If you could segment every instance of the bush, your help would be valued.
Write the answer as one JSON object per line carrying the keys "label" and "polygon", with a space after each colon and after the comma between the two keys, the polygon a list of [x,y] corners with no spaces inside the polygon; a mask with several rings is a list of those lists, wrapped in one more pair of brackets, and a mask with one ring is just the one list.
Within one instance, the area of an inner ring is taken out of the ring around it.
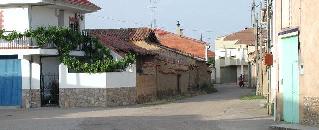
{"label": "bush", "polygon": [[215,85],[211,84],[205,84],[207,83],[204,84],[200,86],[200,90],[207,93],[208,94],[214,93],[219,91],[213,86]]}

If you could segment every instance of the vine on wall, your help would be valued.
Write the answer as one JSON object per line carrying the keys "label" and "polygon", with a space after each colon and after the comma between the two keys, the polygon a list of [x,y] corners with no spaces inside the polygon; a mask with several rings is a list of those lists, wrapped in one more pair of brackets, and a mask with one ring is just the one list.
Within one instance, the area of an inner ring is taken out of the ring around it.
{"label": "vine on wall", "polygon": [[[58,55],[60,62],[64,64],[69,68],[77,72],[94,73],[122,71],[127,67],[135,62],[135,55],[131,53],[128,54],[119,60],[115,60],[111,54],[109,49],[105,47],[100,43],[98,39],[88,35],[73,31],[69,29],[60,27],[50,26],[52,27],[41,27],[21,33],[14,31],[8,34],[4,34],[5,30],[0,30],[0,39],[3,39],[7,41],[12,41],[18,38],[27,37],[34,39],[39,47],[44,47],[48,44],[53,44],[58,51]],[[71,51],[81,46],[86,54],[83,56],[74,56],[70,55]]]}

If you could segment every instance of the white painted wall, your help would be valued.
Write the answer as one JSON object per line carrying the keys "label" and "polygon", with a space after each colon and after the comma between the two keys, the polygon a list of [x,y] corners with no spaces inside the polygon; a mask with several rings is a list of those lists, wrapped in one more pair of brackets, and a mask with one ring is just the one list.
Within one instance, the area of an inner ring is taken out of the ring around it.
{"label": "white painted wall", "polygon": [[68,73],[68,69],[65,65],[61,64],[60,63],[59,70],[59,87],[62,88],[106,88],[106,74],[104,73],[97,74],[79,73]]}
{"label": "white painted wall", "polygon": [[[31,65],[32,73],[30,70],[30,62],[29,62],[31,58],[30,56],[19,56],[19,59],[21,59],[21,63],[22,79],[22,89],[30,89],[30,80],[31,78],[31,89],[40,89],[40,70],[39,57],[37,56],[33,56],[33,61],[34,61]],[[30,73],[31,73],[31,77],[30,78]]]}
{"label": "white painted wall", "polygon": [[17,3],[21,4],[36,3],[42,2],[44,0],[0,0],[0,5],[3,4],[16,4]]}
{"label": "white painted wall", "polygon": [[4,29],[8,31],[12,31],[14,30],[19,32],[23,32],[29,29],[29,11],[27,6],[21,6],[23,7],[18,7],[6,8],[0,9],[3,10],[3,21],[4,19],[3,23]]}
{"label": "white painted wall", "polygon": [[[55,8],[51,7],[43,6],[34,6],[30,7],[25,5],[26,6],[12,7],[0,8],[0,10],[3,10],[4,24],[3,22],[4,28],[5,30],[10,31],[17,30],[15,31],[23,32],[31,28],[36,28],[42,26],[48,27],[49,26],[58,26],[58,14]],[[64,27],[69,27],[69,17],[73,17],[75,16],[75,12],[70,10],[65,10],[64,13]],[[80,30],[85,29],[85,16],[83,20],[84,21],[80,21]],[[30,15],[29,13],[30,10]]]}
{"label": "white painted wall", "polygon": [[31,9],[31,28],[36,28],[41,26],[45,26],[46,27],[50,25],[53,26],[58,26],[58,17],[57,17],[55,9],[46,7],[47,6],[33,6]]}
{"label": "white painted wall", "polygon": [[111,88],[132,87],[136,87],[136,70],[135,65],[131,67],[129,67],[125,72],[121,72],[101,73],[96,74],[82,73],[68,73],[68,69],[65,65],[61,64],[59,67],[59,87],[62,88]]}

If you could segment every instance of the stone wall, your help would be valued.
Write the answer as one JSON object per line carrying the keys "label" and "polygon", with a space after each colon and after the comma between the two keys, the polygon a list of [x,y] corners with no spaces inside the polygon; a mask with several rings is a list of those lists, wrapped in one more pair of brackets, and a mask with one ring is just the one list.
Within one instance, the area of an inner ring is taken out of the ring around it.
{"label": "stone wall", "polygon": [[303,108],[304,109],[303,112],[303,118],[301,119],[303,124],[307,125],[318,126],[319,126],[319,97],[304,97]]}
{"label": "stone wall", "polygon": [[106,107],[107,105],[107,98],[106,93],[107,95],[106,89],[100,88],[60,88],[59,91],[59,99],[60,107],[70,108],[71,107]]}
{"label": "stone wall", "polygon": [[41,98],[40,89],[23,89],[22,92],[22,108],[34,108],[41,107]]}
{"label": "stone wall", "polygon": [[108,88],[106,89],[107,95],[106,93],[107,99],[107,106],[113,107],[114,106],[120,106],[131,105],[136,104],[137,93],[136,92],[136,87],[124,87],[122,88]]}
{"label": "stone wall", "polygon": [[60,95],[59,99],[60,107],[68,108],[77,107],[108,107],[119,106],[135,104],[136,102],[136,88],[134,87],[125,87],[121,88],[70,88],[60,88]]}

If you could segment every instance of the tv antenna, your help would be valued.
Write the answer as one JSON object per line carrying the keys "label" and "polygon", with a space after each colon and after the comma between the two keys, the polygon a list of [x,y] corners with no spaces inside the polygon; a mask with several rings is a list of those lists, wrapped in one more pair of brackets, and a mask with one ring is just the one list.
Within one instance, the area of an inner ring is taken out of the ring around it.
{"label": "tv antenna", "polygon": [[160,1],[158,0],[149,0],[150,4],[148,8],[150,9],[152,17],[151,22],[151,26],[150,24],[151,28],[156,28],[157,26],[156,12],[157,10],[157,3]]}

